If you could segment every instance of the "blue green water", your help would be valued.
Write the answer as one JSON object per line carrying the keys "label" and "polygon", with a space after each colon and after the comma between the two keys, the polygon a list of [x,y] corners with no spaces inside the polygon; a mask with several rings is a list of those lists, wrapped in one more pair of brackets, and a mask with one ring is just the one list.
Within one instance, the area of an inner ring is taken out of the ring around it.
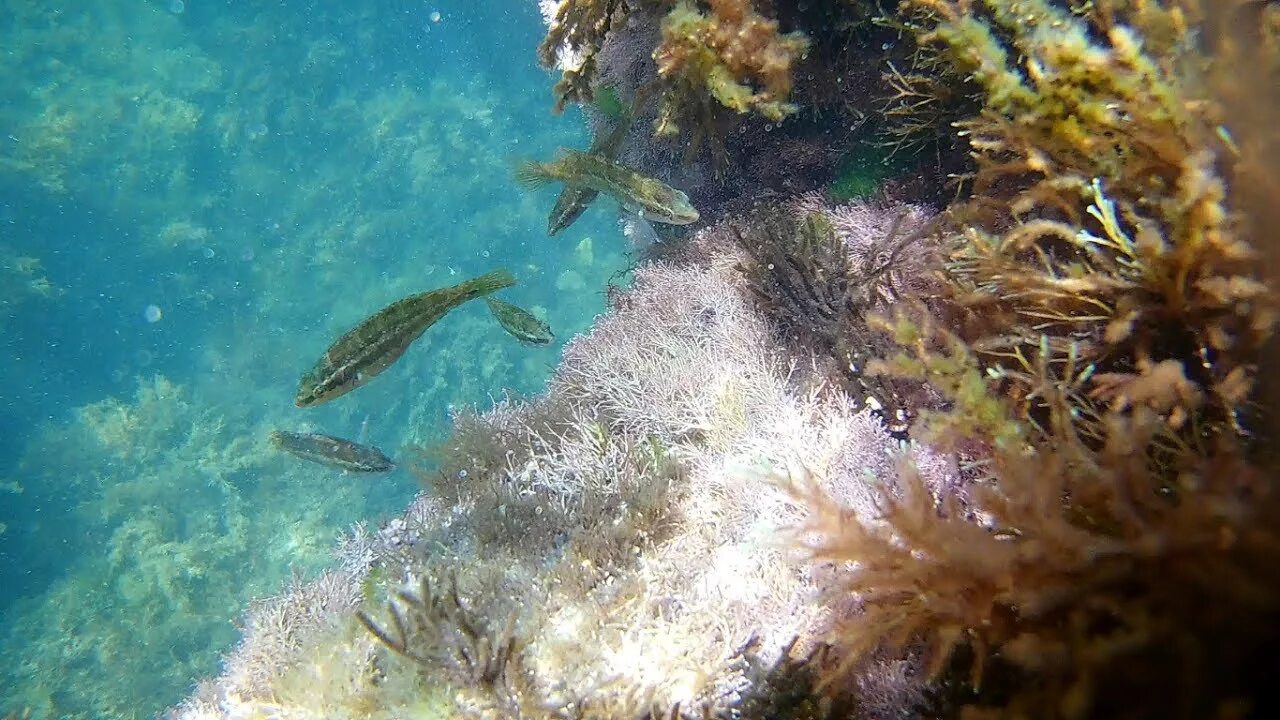
{"label": "blue green water", "polygon": [[[552,77],[536,67],[533,51],[543,32],[535,2],[391,1],[358,3],[103,0],[78,4],[10,0],[0,10],[0,302],[0,528],[0,713],[28,708],[41,717],[148,718],[181,698],[236,640],[234,622],[248,601],[325,565],[334,537],[352,523],[394,510],[419,488],[407,470],[373,478],[346,476],[272,452],[264,438],[275,427],[363,437],[393,455],[447,432],[449,407],[482,404],[505,391],[536,393],[558,358],[558,348],[603,308],[602,284],[628,262],[612,209],[600,203],[561,237],[544,237],[551,195],[522,193],[509,179],[512,160],[588,143],[580,117],[549,114]],[[479,306],[461,308],[430,331],[397,365],[366,387],[323,407],[302,412],[291,405],[298,378],[333,339],[371,312],[407,294],[460,281],[495,267],[508,267],[521,281],[503,296],[547,317],[559,338],[551,348],[527,348],[503,333]]]}

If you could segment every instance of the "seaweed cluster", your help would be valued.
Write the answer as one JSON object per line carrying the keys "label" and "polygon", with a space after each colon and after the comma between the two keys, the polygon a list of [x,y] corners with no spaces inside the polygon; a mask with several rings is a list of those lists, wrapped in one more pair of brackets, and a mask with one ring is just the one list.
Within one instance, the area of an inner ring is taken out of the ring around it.
{"label": "seaweed cluster", "polygon": [[750,0],[709,0],[709,14],[687,0],[667,8],[668,3],[651,0],[565,0],[548,13],[549,30],[538,51],[544,67],[563,66],[563,76],[555,87],[557,113],[569,102],[589,103],[595,97],[599,55],[609,34],[621,31],[633,14],[662,12],[661,43],[652,53],[665,86],[663,118],[657,129],[660,134],[678,132],[676,118],[686,113],[685,103],[701,104],[712,98],[736,112],[756,111],[776,122],[796,109],[786,102],[792,83],[792,66],[807,48],[807,41],[801,33],[780,33],[777,21],[758,14]]}
{"label": "seaweed cluster", "polygon": [[489,712],[520,716],[530,715],[521,710],[522,703],[533,703],[533,698],[521,691],[522,675],[519,665],[522,649],[517,646],[518,638],[513,634],[516,615],[512,611],[504,627],[489,627],[493,612],[481,612],[466,605],[459,596],[456,578],[449,578],[436,590],[431,579],[424,575],[419,581],[418,591],[397,590],[387,608],[390,621],[383,627],[361,610],[355,614],[360,623],[388,649],[421,667],[424,673],[446,673],[443,678],[457,685],[474,689],[493,706]]}
{"label": "seaweed cluster", "polygon": [[[1226,202],[1237,160],[1214,88],[1195,73],[1195,63],[1234,62],[1234,58],[1210,57],[1176,37],[1186,16],[1178,3],[1128,12],[1123,3],[1102,3],[1080,16],[1043,0],[1015,6],[991,2],[986,15],[967,3],[921,3],[938,18],[924,40],[941,42],[986,93],[983,114],[963,123],[978,163],[964,237],[957,245],[949,264],[962,290],[958,302],[991,319],[993,330],[979,343],[985,353],[1010,355],[1031,350],[1046,337],[1057,366],[1073,351],[1083,363],[1141,378],[1167,359],[1201,358],[1182,368],[1219,416],[1234,416],[1249,392],[1253,362],[1272,332],[1275,303],[1258,273],[1256,245],[1241,230],[1240,214]],[[1005,39],[1026,60],[1025,73],[1005,49]],[[1105,393],[1125,402],[1118,387]]]}
{"label": "seaweed cluster", "polygon": [[[548,12],[549,30],[540,55],[545,66],[560,65],[565,77],[557,87],[558,109],[567,101],[578,101],[594,118],[596,93],[625,100],[655,92],[659,101],[637,116],[636,130],[622,147],[619,160],[687,190],[704,216],[719,217],[719,206],[735,195],[753,196],[764,188],[801,193],[828,185],[850,166],[877,123],[880,95],[890,92],[880,76],[880,58],[909,56],[908,44],[895,42],[895,31],[874,26],[867,6],[857,3],[760,3],[738,0],[707,2],[633,2],[616,4],[608,22],[599,21],[604,4],[564,1]],[[786,169],[767,160],[784,155],[792,161]]]}
{"label": "seaweed cluster", "polygon": [[776,123],[797,109],[786,101],[792,89],[793,67],[808,48],[808,41],[802,33],[779,33],[778,22],[760,15],[748,0],[709,0],[710,13],[703,13],[686,0],[681,0],[664,18],[661,26],[662,42],[654,52],[659,74],[667,88],[655,133],[661,135],[677,134],[681,117],[706,118],[710,113],[701,105],[712,99],[738,114],[753,111]]}
{"label": "seaweed cluster", "polygon": [[829,209],[820,197],[808,196],[789,206],[766,206],[728,224],[734,238],[749,257],[739,268],[755,295],[784,333],[797,340],[801,334],[810,336],[807,345],[823,350],[846,362],[854,362],[870,337],[851,337],[869,311],[890,306],[907,294],[917,295],[927,283],[911,275],[927,268],[931,264],[926,244],[931,226],[922,207],[856,202]]}
{"label": "seaweed cluster", "polygon": [[20,306],[34,299],[47,300],[57,297],[65,293],[64,289],[57,286],[47,277],[38,258],[27,256],[21,256],[4,244],[0,244],[0,289],[0,323],[5,323],[11,317],[15,316]]}
{"label": "seaweed cluster", "polygon": [[[939,492],[904,463],[880,492],[875,522],[856,518],[816,480],[797,479],[792,491],[813,512],[801,536],[816,560],[847,568],[827,588],[829,602],[860,605],[831,629],[844,658],[830,665],[824,682],[833,689],[848,686],[847,672],[875,651],[924,652],[925,676],[953,689],[947,699],[977,717],[1197,716],[1267,715],[1263,675],[1280,605],[1274,567],[1277,558],[1275,468],[1255,380],[1268,360],[1276,300],[1259,261],[1271,244],[1246,202],[1233,202],[1232,190],[1249,179],[1218,65],[1237,61],[1231,36],[1206,49],[1188,24],[1206,22],[1197,3],[1095,2],[1080,8],[1039,0],[1016,2],[906,2],[923,13],[917,32],[981,88],[982,112],[961,123],[977,164],[967,193],[948,213],[942,295],[875,320],[903,349],[870,366],[872,372],[925,383],[945,401],[923,411],[911,434],[962,459],[966,479],[957,492]],[[1263,77],[1276,78],[1274,25],[1264,25],[1252,58]],[[1228,16],[1248,3],[1213,10]],[[1253,102],[1275,104],[1274,91]]]}

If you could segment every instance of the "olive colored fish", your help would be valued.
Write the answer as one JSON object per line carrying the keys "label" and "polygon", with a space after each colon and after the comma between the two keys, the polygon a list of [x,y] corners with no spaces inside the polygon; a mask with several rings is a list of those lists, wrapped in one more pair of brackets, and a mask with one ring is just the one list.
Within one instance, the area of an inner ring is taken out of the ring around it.
{"label": "olive colored fish", "polygon": [[645,176],[612,160],[588,153],[569,150],[549,163],[526,161],[516,169],[516,181],[527,187],[539,187],[555,181],[583,187],[614,196],[626,210],[638,213],[649,220],[680,225],[696,222],[699,218],[698,212],[690,203],[686,194],[656,179]]}
{"label": "olive colored fish", "polygon": [[[595,97],[602,112],[614,119],[614,125],[610,132],[596,137],[587,153],[611,160],[616,159],[638,113],[653,93],[651,86],[642,88],[637,93],[631,108],[623,108],[615,90],[607,87]],[[585,211],[598,195],[598,191],[583,185],[565,184],[554,205],[548,219],[548,235],[553,236],[574,223]]]}
{"label": "olive colored fish", "polygon": [[508,333],[525,343],[536,345],[545,345],[554,340],[554,336],[548,324],[542,321],[527,311],[515,305],[486,295],[485,301],[491,314]]}
{"label": "olive colored fish", "polygon": [[317,433],[302,433],[274,430],[270,437],[272,444],[276,447],[306,460],[351,472],[372,473],[387,472],[395,468],[395,463],[377,448],[336,437]]}
{"label": "olive colored fish", "polygon": [[311,369],[301,378],[295,399],[297,407],[306,407],[324,403],[347,393],[365,384],[396,361],[419,336],[451,310],[468,301],[515,284],[515,278],[506,270],[497,270],[453,286],[419,293],[391,304],[359,324],[332,344]]}
{"label": "olive colored fish", "polygon": [[[548,235],[553,236],[574,223],[585,211],[598,195],[599,191],[587,186],[566,183],[558,196],[548,219]],[[608,135],[598,138],[592,145],[588,152],[606,159],[614,160],[631,126],[630,119],[619,121]]]}

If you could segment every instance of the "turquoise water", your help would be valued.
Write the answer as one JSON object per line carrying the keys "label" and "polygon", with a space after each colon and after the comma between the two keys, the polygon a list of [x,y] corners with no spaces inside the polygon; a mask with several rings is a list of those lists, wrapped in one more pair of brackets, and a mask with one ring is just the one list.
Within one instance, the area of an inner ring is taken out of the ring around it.
{"label": "turquoise water", "polygon": [[[194,0],[108,0],[80,4],[13,0],[0,9],[0,126],[0,329],[5,355],[0,377],[0,713],[30,707],[36,717],[147,718],[181,698],[197,678],[216,673],[218,658],[237,638],[234,624],[246,603],[325,566],[334,537],[352,523],[401,507],[419,485],[406,469],[375,477],[349,476],[278,454],[265,442],[270,429],[312,430],[365,439],[397,457],[447,431],[449,407],[482,404],[505,391],[536,393],[556,361],[559,347],[603,308],[603,282],[629,262],[611,209],[601,203],[560,237],[543,234],[552,196],[519,192],[509,177],[513,160],[589,142],[580,116],[549,114],[551,77],[532,61],[543,27],[532,2],[235,3]],[[477,304],[452,313],[379,379],[336,402],[304,412],[291,404],[298,377],[340,333],[389,302],[417,291],[454,283],[496,267],[510,268],[521,282],[502,296],[548,318],[558,338],[551,348],[525,348],[503,333]]]}

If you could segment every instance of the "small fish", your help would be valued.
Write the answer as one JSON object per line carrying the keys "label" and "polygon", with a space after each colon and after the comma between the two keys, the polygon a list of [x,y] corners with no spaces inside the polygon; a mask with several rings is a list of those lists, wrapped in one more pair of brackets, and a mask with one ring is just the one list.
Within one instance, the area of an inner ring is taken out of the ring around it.
{"label": "small fish", "polygon": [[297,407],[308,407],[329,401],[364,385],[396,361],[419,336],[451,310],[468,301],[515,284],[515,278],[506,270],[497,270],[453,286],[419,293],[396,302],[379,311],[346,333],[330,346],[313,367],[301,378],[295,399]]}
{"label": "small fish", "polygon": [[527,311],[515,305],[486,295],[485,301],[492,315],[507,332],[522,342],[535,345],[545,345],[554,340],[554,336],[548,324],[542,321]]}
{"label": "small fish", "polygon": [[516,169],[516,181],[527,187],[534,188],[557,181],[573,186],[583,187],[613,196],[625,209],[640,214],[649,220],[680,225],[696,222],[700,217],[696,209],[692,207],[686,194],[656,179],[648,177],[609,159],[589,153],[569,150],[551,162],[541,163],[527,160]]}
{"label": "small fish", "polygon": [[345,439],[318,433],[303,433],[275,430],[270,435],[271,443],[276,447],[306,460],[351,472],[370,473],[387,472],[395,468],[395,463],[377,448],[361,444]]}
{"label": "small fish", "polygon": [[566,184],[558,196],[548,218],[547,235],[553,236],[574,223],[585,211],[598,195],[598,191],[584,186]]}

